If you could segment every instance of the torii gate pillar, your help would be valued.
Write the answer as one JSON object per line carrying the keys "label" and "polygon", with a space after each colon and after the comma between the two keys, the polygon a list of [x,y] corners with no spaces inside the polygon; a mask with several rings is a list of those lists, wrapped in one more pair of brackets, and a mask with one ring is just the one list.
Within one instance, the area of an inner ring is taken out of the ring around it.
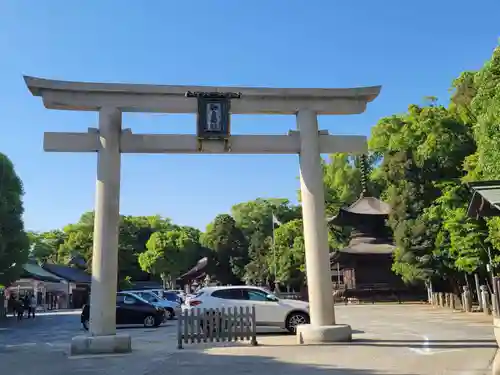
{"label": "torii gate pillar", "polygon": [[[25,77],[26,83],[33,95],[42,97],[45,107],[54,109],[97,111],[99,115],[99,129],[91,129],[86,133],[44,133],[44,151],[67,152],[98,152],[95,212],[94,239],[92,268],[90,336],[79,336],[72,339],[71,354],[86,354],[126,352],[131,350],[131,341],[128,335],[117,335],[115,325],[116,313],[115,306],[117,283],[119,208],[120,196],[120,153],[181,153],[298,154],[300,159],[300,177],[306,260],[306,268],[310,306],[310,324],[298,326],[297,337],[300,344],[351,340],[351,328],[347,325],[336,325],[334,314],[322,168],[320,154],[340,152],[349,153],[363,153],[367,151],[366,136],[332,136],[318,129],[317,115],[334,115],[357,114],[364,112],[366,105],[378,96],[381,86],[349,89],[289,89],[169,86],[91,83],[56,81]],[[198,135],[133,134],[130,129],[121,130],[121,112],[199,113]],[[298,130],[285,135],[230,135],[229,108],[231,114],[281,114],[296,115]],[[224,129],[223,142],[212,139],[214,129]],[[199,110],[207,103],[211,115]],[[200,143],[200,133],[209,138]],[[216,114],[225,107],[227,112]],[[230,98],[239,98],[231,103]],[[221,124],[223,117],[227,122]]]}
{"label": "torii gate pillar", "polygon": [[352,337],[352,331],[350,325],[335,325],[335,318],[329,253],[328,234],[326,223],[324,185],[319,142],[317,116],[313,111],[306,109],[299,109],[297,116],[297,123],[300,134],[300,179],[306,265],[306,270],[311,324],[298,326],[297,331],[297,342],[301,344],[343,341],[350,341]]}

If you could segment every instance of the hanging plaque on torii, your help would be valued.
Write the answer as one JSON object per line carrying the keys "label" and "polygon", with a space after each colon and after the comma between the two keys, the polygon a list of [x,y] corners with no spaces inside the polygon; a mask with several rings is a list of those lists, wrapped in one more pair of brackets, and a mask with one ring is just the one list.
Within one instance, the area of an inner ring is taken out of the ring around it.
{"label": "hanging plaque on torii", "polygon": [[231,152],[230,137],[230,111],[231,99],[240,99],[241,93],[221,92],[194,92],[188,91],[185,95],[190,98],[197,98],[198,102],[197,123],[198,151],[203,151],[203,141],[224,141],[224,151]]}

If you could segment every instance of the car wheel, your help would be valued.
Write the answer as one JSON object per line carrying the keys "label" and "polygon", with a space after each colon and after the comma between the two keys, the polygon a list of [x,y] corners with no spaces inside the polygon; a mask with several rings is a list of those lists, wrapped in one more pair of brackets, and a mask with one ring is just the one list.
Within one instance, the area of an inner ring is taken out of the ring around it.
{"label": "car wheel", "polygon": [[155,316],[151,315],[147,315],[144,319],[143,324],[144,322],[144,326],[148,328],[155,327],[156,323],[156,321]]}
{"label": "car wheel", "polygon": [[165,320],[170,320],[174,319],[175,314],[174,313],[173,309],[171,308],[167,308],[165,311]]}
{"label": "car wheel", "polygon": [[292,312],[287,318],[285,324],[285,328],[291,333],[296,333],[296,328],[298,325],[305,324],[309,324],[310,320],[310,318],[308,314],[301,312]]}
{"label": "car wheel", "polygon": [[82,320],[82,325],[84,330],[87,331],[89,330],[89,321],[88,319],[83,321]]}

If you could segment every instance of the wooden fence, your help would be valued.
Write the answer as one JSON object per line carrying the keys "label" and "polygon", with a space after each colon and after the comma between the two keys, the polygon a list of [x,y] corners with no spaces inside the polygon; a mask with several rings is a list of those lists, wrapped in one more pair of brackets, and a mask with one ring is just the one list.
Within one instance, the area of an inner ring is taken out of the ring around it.
{"label": "wooden fence", "polygon": [[245,308],[241,307],[214,309],[193,309],[185,310],[178,316],[178,330],[177,334],[178,344],[178,349],[182,349],[184,344],[194,343],[223,342],[250,341],[251,345],[257,346],[255,306]]}

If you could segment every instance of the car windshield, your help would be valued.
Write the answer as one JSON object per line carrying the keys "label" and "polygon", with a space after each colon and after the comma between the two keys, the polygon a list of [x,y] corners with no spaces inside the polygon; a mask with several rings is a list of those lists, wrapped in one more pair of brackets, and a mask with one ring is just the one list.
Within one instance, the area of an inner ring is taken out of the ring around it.
{"label": "car windshield", "polygon": [[135,298],[137,300],[142,301],[140,302],[150,303],[149,301],[142,296],[138,294],[132,293],[128,294],[124,294],[123,296],[130,298]]}
{"label": "car windshield", "polygon": [[165,292],[164,294],[164,298],[170,301],[172,301],[176,302],[180,300],[180,298],[177,294],[170,292]]}
{"label": "car windshield", "polygon": [[267,288],[265,287],[260,287],[259,289],[264,292],[268,295],[269,295],[277,299],[278,299],[277,295]]}
{"label": "car windshield", "polygon": [[142,296],[145,300],[151,303],[152,302],[158,302],[158,297],[153,293],[143,293]]}

